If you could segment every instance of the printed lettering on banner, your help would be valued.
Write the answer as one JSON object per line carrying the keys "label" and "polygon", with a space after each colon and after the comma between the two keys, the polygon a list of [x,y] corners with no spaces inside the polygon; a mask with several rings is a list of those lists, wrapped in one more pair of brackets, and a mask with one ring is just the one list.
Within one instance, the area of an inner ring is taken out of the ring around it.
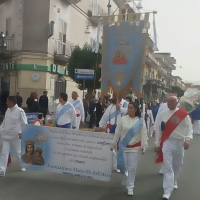
{"label": "printed lettering on banner", "polygon": [[[35,170],[52,172],[91,179],[108,182],[111,180],[112,166],[112,153],[110,150],[110,144],[114,136],[108,134],[92,132],[84,132],[76,130],[60,128],[48,127],[37,126],[29,125],[24,125],[22,129],[22,167]],[[33,146],[34,151],[32,156],[26,154],[26,147],[28,144]]]}

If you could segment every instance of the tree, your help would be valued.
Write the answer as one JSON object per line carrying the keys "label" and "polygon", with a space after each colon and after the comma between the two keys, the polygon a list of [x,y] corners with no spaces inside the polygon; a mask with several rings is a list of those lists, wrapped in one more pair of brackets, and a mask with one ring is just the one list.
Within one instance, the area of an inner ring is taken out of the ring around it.
{"label": "tree", "polygon": [[78,47],[80,46],[76,46],[72,53],[71,57],[69,58],[68,65],[68,72],[70,77],[78,84],[78,88],[82,90],[83,90],[83,80],[75,80],[75,69],[93,69],[95,74],[95,80],[86,80],[85,83],[85,89],[87,89],[89,94],[91,94],[94,89],[98,89],[101,87],[101,83],[99,80],[101,76],[101,69],[97,66],[102,63],[101,62],[102,55],[99,53],[93,53],[92,51],[92,47],[86,43],[83,47],[83,48]]}

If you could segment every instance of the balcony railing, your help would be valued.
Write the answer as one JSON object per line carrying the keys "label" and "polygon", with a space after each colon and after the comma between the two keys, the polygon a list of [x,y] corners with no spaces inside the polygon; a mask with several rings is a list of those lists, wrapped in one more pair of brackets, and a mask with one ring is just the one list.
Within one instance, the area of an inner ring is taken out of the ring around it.
{"label": "balcony railing", "polygon": [[107,15],[107,13],[100,5],[96,4],[92,4],[92,16],[103,16]]}
{"label": "balcony railing", "polygon": [[13,52],[14,48],[14,41],[13,37],[7,37],[6,36],[5,41],[7,48],[6,52]]}
{"label": "balcony railing", "polygon": [[56,40],[55,43],[56,43],[55,46],[55,54],[60,55],[66,56],[69,57],[71,56],[73,49],[74,51],[75,45],[75,44],[68,42],[65,43],[59,40]]}

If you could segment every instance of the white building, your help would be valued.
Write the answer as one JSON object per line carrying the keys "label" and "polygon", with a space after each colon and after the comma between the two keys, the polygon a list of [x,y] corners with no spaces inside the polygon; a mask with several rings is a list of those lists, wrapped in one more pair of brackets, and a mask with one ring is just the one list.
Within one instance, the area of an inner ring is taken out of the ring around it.
{"label": "white building", "polygon": [[[25,101],[32,91],[38,91],[40,96],[44,90],[48,90],[49,94],[50,100],[56,99],[61,91],[65,91],[70,95],[73,90],[78,91],[82,99],[82,92],[77,89],[77,84],[67,76],[67,62],[75,45],[83,46],[86,42],[91,44],[96,37],[98,21],[99,16],[106,15],[108,14],[108,9],[107,5],[109,1],[103,0],[17,0],[0,0],[0,32],[4,32],[6,35],[7,51],[2,62],[4,63],[0,73],[1,79],[1,91],[9,91],[10,96],[19,91],[24,100],[23,106],[26,106]],[[116,0],[111,0],[111,14],[116,10],[115,14],[119,13],[117,7],[122,5]],[[86,25],[91,30],[91,34],[85,34]]]}

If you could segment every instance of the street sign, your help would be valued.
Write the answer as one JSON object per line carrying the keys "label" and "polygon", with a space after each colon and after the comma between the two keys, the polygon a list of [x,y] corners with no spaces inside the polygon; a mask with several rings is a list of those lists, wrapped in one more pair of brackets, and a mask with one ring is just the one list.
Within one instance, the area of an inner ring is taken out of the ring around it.
{"label": "street sign", "polygon": [[75,69],[75,74],[89,74],[94,75],[94,70],[88,69]]}
{"label": "street sign", "polygon": [[94,80],[94,75],[88,74],[75,74],[75,79],[78,80]]}
{"label": "street sign", "polygon": [[94,70],[86,69],[75,69],[75,80],[94,80]]}

